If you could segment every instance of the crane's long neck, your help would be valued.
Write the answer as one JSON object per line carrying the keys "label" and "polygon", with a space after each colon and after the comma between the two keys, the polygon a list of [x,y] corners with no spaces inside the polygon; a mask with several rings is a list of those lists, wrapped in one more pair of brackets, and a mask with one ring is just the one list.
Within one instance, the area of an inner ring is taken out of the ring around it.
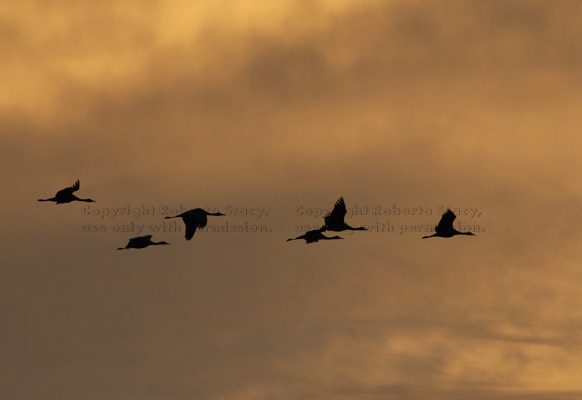
{"label": "crane's long neck", "polygon": [[429,236],[423,236],[422,239],[430,238],[433,237],[437,236],[437,233],[434,234]]}
{"label": "crane's long neck", "polygon": [[325,237],[325,236],[320,239],[327,240],[342,239],[344,238],[337,236],[329,237]]}
{"label": "crane's long neck", "polygon": [[54,198],[44,199],[39,199],[37,200],[43,202],[48,201],[55,201],[57,200],[53,197]]}
{"label": "crane's long neck", "polygon": [[466,235],[470,236],[474,235],[473,233],[469,231],[465,232],[461,232],[454,229],[453,230],[453,235]]}
{"label": "crane's long neck", "polygon": [[72,199],[73,201],[90,202],[95,202],[94,200],[87,198],[89,199],[83,199],[79,198],[74,195],[72,195]]}

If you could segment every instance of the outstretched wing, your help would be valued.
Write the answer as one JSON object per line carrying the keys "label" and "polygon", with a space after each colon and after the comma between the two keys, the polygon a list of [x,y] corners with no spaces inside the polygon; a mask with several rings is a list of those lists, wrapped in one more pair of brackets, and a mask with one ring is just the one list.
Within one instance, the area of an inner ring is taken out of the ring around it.
{"label": "outstretched wing", "polygon": [[455,220],[456,216],[449,208],[443,215],[439,223],[435,228],[436,233],[447,231],[452,229],[453,225],[453,221]]}
{"label": "outstretched wing", "polygon": [[190,224],[186,223],[186,231],[185,236],[186,240],[191,240],[195,233],[197,226],[193,224]]}
{"label": "outstretched wing", "polygon": [[128,245],[134,245],[146,242],[149,242],[152,237],[152,235],[144,235],[146,236],[142,236],[133,238],[132,237],[129,241]]}
{"label": "outstretched wing", "polygon": [[65,196],[66,195],[70,195],[74,192],[80,189],[80,183],[78,179],[73,186],[72,184],[72,186],[61,190],[56,193],[55,197]]}
{"label": "outstretched wing", "polygon": [[207,223],[207,217],[205,212],[201,209],[196,209],[183,216],[184,221],[186,226],[186,232],[185,236],[187,240],[191,240],[195,233],[197,228],[202,228],[206,227]]}
{"label": "outstretched wing", "polygon": [[195,214],[196,227],[199,228],[203,228],[207,226],[207,215],[205,211],[200,209],[200,211]]}
{"label": "outstretched wing", "polygon": [[311,243],[318,242],[323,235],[322,235],[320,230],[316,229],[317,230],[311,230],[307,232],[302,236],[306,241],[306,243]]}
{"label": "outstretched wing", "polygon": [[340,197],[336,202],[334,206],[333,210],[324,217],[325,225],[332,225],[344,222],[344,218],[346,214],[346,208],[345,203],[343,197]]}

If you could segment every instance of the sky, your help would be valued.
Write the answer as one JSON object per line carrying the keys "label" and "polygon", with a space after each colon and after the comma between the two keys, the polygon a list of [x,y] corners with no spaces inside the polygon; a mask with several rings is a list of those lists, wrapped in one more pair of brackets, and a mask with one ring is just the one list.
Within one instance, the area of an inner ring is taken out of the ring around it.
{"label": "sky", "polygon": [[[425,1],[325,0],[110,1],[21,0],[0,3],[0,81],[0,174],[3,191],[0,261],[0,313],[2,320],[0,391],[9,399],[168,400],[356,399],[361,400],[498,400],[579,399],[582,395],[582,246],[582,162],[580,158],[582,118],[582,3],[575,1]],[[285,241],[323,223],[322,217],[342,195],[348,204],[347,223],[368,228],[368,232],[341,232],[343,239],[316,243]],[[186,242],[182,221],[162,218],[197,207],[227,215],[209,218],[209,226]],[[447,208],[455,210],[460,228],[476,235],[423,240]],[[79,197],[97,200],[59,205],[38,201],[80,180]],[[130,238],[147,234],[172,244],[118,252]]]}

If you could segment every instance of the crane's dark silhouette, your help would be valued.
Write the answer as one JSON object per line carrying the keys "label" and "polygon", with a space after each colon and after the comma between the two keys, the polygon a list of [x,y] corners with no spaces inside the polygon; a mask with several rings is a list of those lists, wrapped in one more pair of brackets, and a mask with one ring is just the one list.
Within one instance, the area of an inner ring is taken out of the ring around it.
{"label": "crane's dark silhouette", "polygon": [[116,250],[131,249],[129,248],[141,249],[147,247],[151,245],[167,245],[171,244],[164,241],[159,242],[155,242],[151,241],[152,235],[147,235],[145,236],[136,237],[130,239],[128,243],[125,247],[119,248]]}
{"label": "crane's dark silhouette", "polygon": [[435,228],[435,234],[428,236],[421,237],[424,239],[432,237],[440,237],[449,238],[456,235],[475,235],[471,232],[460,232],[453,228],[453,222],[457,216],[449,209],[442,215],[440,222]]}
{"label": "crane's dark silhouette", "polygon": [[320,240],[326,240],[343,239],[343,238],[338,236],[328,237],[322,234],[322,231],[319,229],[315,229],[317,230],[312,230],[307,232],[303,235],[293,238],[287,239],[287,241],[297,240],[300,239],[304,239],[306,242],[306,244],[317,242]]}
{"label": "crane's dark silhouette", "polygon": [[321,231],[334,231],[338,232],[346,230],[368,230],[364,227],[352,227],[344,222],[344,219],[347,211],[343,197],[340,197],[336,202],[332,211],[327,214],[324,218],[325,223],[321,229]]}
{"label": "crane's dark silhouette", "polygon": [[206,227],[207,223],[207,215],[216,216],[224,216],[225,214],[219,212],[215,213],[211,213],[204,210],[200,208],[196,208],[175,216],[166,216],[165,219],[176,218],[181,217],[184,222],[186,227],[186,231],[185,236],[186,240],[191,240],[195,233],[197,228],[202,228]]}
{"label": "crane's dark silhouette", "polygon": [[80,189],[80,183],[78,179],[73,186],[69,187],[61,190],[56,193],[54,197],[47,199],[38,199],[38,201],[52,201],[58,204],[68,203],[73,201],[92,202],[96,202],[91,199],[83,199],[76,197],[73,193]]}

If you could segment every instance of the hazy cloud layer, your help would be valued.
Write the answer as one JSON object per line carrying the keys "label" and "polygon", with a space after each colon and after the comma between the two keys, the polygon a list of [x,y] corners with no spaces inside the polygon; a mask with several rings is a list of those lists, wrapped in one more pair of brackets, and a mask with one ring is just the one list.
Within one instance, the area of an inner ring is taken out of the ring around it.
{"label": "hazy cloud layer", "polygon": [[[574,1],[539,1],[269,2],[247,0],[228,2],[106,2],[26,1],[0,5],[0,41],[6,61],[0,67],[4,90],[0,97],[0,162],[4,195],[1,260],[3,273],[0,307],[5,323],[0,385],[10,399],[273,399],[576,399],[581,395],[580,227],[580,104],[582,100],[580,4]],[[343,194],[352,224],[367,226],[370,232],[342,233],[346,240],[308,245],[284,241],[322,223],[320,215]],[[162,225],[165,214],[196,207],[226,209],[229,216],[213,218],[209,229],[186,243],[182,225]],[[420,241],[425,226],[435,225],[445,207],[454,207],[463,226],[477,230],[477,236]],[[97,203],[58,205],[35,202],[74,182],[81,178],[81,195],[97,199]],[[173,245],[126,252],[114,251],[140,232]],[[227,225],[245,232],[217,232]]]}

